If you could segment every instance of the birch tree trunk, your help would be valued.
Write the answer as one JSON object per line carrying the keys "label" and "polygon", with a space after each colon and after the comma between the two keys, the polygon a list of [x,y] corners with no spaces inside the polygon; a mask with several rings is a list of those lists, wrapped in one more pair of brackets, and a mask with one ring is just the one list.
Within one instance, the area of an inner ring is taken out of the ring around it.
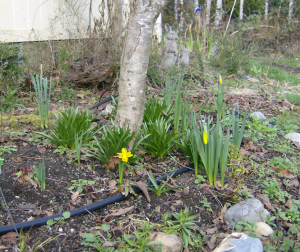
{"label": "birch tree trunk", "polygon": [[243,20],[243,12],[244,4],[244,0],[240,0],[240,4],[239,19],[242,20]]}
{"label": "birch tree trunk", "polygon": [[290,25],[292,17],[293,9],[293,0],[290,0],[289,7],[288,23]]}
{"label": "birch tree trunk", "polygon": [[178,21],[178,0],[174,0],[174,8],[175,20]]}
{"label": "birch tree trunk", "polygon": [[111,31],[111,35],[114,41],[115,41],[119,42],[122,36],[123,26],[123,1],[121,0],[107,0],[107,3],[109,11],[109,24]]}
{"label": "birch tree trunk", "polygon": [[219,25],[222,19],[222,0],[217,0],[216,7],[216,13],[215,26],[218,27],[219,27]]}
{"label": "birch tree trunk", "polygon": [[206,25],[208,26],[210,22],[210,16],[211,4],[211,0],[206,0]]}
{"label": "birch tree trunk", "polygon": [[266,0],[265,5],[265,19],[268,19],[268,10],[269,4],[268,0]]}
{"label": "birch tree trunk", "polygon": [[128,27],[121,62],[119,88],[118,108],[115,120],[116,125],[121,126],[124,124],[128,125],[132,131],[137,131],[143,122],[145,99],[145,88],[146,76],[150,55],[155,19],[159,14],[162,8],[165,4],[167,0],[130,0],[130,13]]}
{"label": "birch tree trunk", "polygon": [[199,0],[194,0],[194,10],[196,10],[199,6]]}
{"label": "birch tree trunk", "polygon": [[154,28],[154,35],[156,36],[158,43],[160,43],[162,39],[162,33],[163,33],[162,29],[163,31],[162,26],[162,15],[161,12],[156,20]]}

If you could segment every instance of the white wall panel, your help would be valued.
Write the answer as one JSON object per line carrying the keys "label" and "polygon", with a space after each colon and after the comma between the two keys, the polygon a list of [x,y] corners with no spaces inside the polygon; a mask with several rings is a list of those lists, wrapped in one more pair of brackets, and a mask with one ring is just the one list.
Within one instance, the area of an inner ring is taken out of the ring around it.
{"label": "white wall panel", "polygon": [[[51,39],[66,39],[83,38],[88,36],[89,14],[89,8],[90,0],[0,0],[0,41],[7,42],[40,41]],[[99,19],[100,16],[99,7],[102,3],[102,0],[93,0],[92,5],[92,13],[91,20],[92,28],[93,30],[94,19]],[[123,0],[124,5],[123,8],[123,12],[128,12],[129,0]],[[105,20],[108,17],[107,10],[104,10]],[[125,15],[128,17],[128,13],[122,13]]]}

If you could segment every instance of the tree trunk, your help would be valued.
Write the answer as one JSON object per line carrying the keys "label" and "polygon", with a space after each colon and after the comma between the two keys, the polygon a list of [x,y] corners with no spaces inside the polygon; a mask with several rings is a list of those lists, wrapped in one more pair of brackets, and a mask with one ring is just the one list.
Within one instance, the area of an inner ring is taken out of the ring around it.
{"label": "tree trunk", "polygon": [[293,9],[293,0],[290,0],[289,6],[289,10],[288,23],[290,25],[292,17]]}
{"label": "tree trunk", "polygon": [[206,25],[207,27],[210,23],[210,18],[211,4],[211,0],[206,0]]}
{"label": "tree trunk", "polygon": [[266,0],[265,5],[265,19],[268,19],[268,10],[269,4],[268,0]]}
{"label": "tree trunk", "polygon": [[179,27],[183,27],[184,23],[183,10],[184,9],[183,6],[183,0],[180,0],[180,16]]}
{"label": "tree trunk", "polygon": [[178,0],[174,0],[174,9],[175,21],[178,21]]}
{"label": "tree trunk", "polygon": [[119,90],[118,107],[115,121],[116,125],[121,126],[124,124],[128,124],[132,131],[137,131],[141,125],[143,121],[145,98],[145,88],[146,76],[150,55],[155,19],[159,14],[162,8],[165,4],[167,0],[130,0],[130,13],[126,39],[122,55],[120,73]]}
{"label": "tree trunk", "polygon": [[199,0],[194,0],[194,10],[196,10],[199,6]]}
{"label": "tree trunk", "polygon": [[243,20],[243,12],[244,4],[244,0],[240,0],[240,6],[239,19],[242,20]]}
{"label": "tree trunk", "polygon": [[123,22],[123,1],[121,0],[107,0],[108,9],[109,17],[109,24],[111,32],[111,35],[114,41],[119,42],[121,39],[124,25]]}
{"label": "tree trunk", "polygon": [[163,33],[162,29],[163,31],[162,26],[162,14],[160,13],[156,20],[154,28],[154,36],[156,36],[158,44],[159,43],[160,43],[162,39],[162,33]]}
{"label": "tree trunk", "polygon": [[219,25],[222,19],[222,0],[217,0],[216,9],[216,15],[215,24],[216,28],[220,26]]}

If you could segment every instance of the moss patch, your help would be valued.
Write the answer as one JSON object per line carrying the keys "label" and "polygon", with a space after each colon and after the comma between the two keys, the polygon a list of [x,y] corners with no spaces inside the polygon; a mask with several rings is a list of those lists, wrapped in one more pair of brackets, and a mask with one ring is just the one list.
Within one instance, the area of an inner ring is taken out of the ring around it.
{"label": "moss patch", "polygon": [[[36,130],[40,128],[41,126],[41,121],[39,116],[38,115],[34,115],[30,114],[28,115],[20,115],[16,116],[12,115],[4,115],[2,119],[0,115],[0,120],[2,120],[3,126],[11,128],[9,129],[11,130],[19,130],[29,125],[32,130]],[[49,115],[49,121],[50,125],[54,122],[55,118],[54,113],[51,111],[50,111],[48,117]]]}

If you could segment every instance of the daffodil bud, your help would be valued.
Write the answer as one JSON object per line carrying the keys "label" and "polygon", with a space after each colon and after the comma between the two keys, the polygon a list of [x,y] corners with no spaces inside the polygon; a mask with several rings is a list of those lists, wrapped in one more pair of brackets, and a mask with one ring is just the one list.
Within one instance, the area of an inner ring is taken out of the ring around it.
{"label": "daffodil bud", "polygon": [[206,126],[205,124],[204,128],[203,137],[203,141],[205,145],[208,143],[208,136]]}

